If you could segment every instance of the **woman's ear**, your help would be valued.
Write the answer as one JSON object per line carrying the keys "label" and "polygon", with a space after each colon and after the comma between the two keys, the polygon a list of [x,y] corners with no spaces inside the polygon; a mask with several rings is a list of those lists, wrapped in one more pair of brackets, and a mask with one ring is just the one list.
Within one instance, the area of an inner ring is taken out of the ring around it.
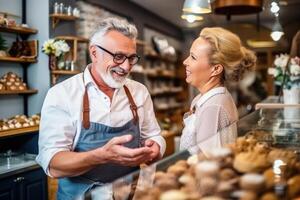
{"label": "woman's ear", "polygon": [[213,69],[212,75],[215,76],[223,73],[224,69],[224,68],[221,64],[217,64],[212,67]]}

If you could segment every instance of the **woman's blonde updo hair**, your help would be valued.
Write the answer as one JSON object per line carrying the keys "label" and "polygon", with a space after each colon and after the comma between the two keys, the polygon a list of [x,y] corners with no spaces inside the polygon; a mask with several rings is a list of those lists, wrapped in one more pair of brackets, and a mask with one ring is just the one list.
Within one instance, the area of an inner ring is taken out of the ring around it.
{"label": "woman's blonde updo hair", "polygon": [[209,55],[210,59],[210,63],[213,65],[217,64],[221,64],[224,68],[225,73],[223,79],[228,80],[233,80],[237,81],[242,79],[244,72],[248,71],[253,70],[256,64],[256,57],[252,50],[247,49],[242,45],[239,37],[235,34],[225,29],[218,27],[212,28],[203,28],[199,36],[209,42],[211,46],[211,50]]}

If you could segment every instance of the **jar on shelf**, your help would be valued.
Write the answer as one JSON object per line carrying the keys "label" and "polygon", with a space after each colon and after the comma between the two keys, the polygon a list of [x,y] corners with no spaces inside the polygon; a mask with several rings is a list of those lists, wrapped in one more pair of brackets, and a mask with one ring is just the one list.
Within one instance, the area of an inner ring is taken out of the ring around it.
{"label": "jar on shelf", "polygon": [[56,2],[55,1],[53,8],[53,12],[54,14],[58,14],[59,12],[59,4]]}
{"label": "jar on shelf", "polygon": [[73,10],[73,16],[80,17],[80,10],[79,9],[75,7]]}
{"label": "jar on shelf", "polygon": [[68,16],[71,16],[72,14],[72,7],[70,6],[67,7],[67,12],[66,12]]}
{"label": "jar on shelf", "polygon": [[59,8],[59,14],[63,14],[64,12],[64,8],[65,8],[63,3],[60,3]]}

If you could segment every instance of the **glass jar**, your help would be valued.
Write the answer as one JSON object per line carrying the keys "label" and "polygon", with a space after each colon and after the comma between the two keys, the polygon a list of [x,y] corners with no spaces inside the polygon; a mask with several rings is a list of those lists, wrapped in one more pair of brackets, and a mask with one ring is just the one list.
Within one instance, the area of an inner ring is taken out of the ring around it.
{"label": "glass jar", "polygon": [[62,3],[60,3],[59,8],[59,13],[62,14],[64,13],[64,4]]}
{"label": "glass jar", "polygon": [[59,12],[59,4],[56,2],[55,1],[53,8],[53,12],[54,14],[58,14]]}
{"label": "glass jar", "polygon": [[67,15],[71,16],[72,14],[72,7],[70,6],[68,6],[67,11]]}

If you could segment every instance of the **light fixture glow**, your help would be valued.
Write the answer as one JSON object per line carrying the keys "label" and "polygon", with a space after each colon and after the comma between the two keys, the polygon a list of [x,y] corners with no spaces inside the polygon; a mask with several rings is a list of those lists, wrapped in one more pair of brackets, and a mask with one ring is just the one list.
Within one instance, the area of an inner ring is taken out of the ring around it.
{"label": "light fixture glow", "polygon": [[196,21],[200,21],[204,19],[203,18],[202,16],[188,13],[183,13],[181,16],[181,18],[186,20],[190,23],[192,23]]}
{"label": "light fixture glow", "polygon": [[212,12],[210,2],[210,0],[185,0],[185,2],[182,10],[187,13],[205,14],[210,13]]}
{"label": "light fixture glow", "polygon": [[279,41],[284,34],[283,32],[275,31],[273,32],[271,32],[271,38],[275,41]]}
{"label": "light fixture glow", "polygon": [[278,13],[280,9],[280,8],[277,4],[274,6],[272,5],[270,9],[271,12],[274,13]]}

